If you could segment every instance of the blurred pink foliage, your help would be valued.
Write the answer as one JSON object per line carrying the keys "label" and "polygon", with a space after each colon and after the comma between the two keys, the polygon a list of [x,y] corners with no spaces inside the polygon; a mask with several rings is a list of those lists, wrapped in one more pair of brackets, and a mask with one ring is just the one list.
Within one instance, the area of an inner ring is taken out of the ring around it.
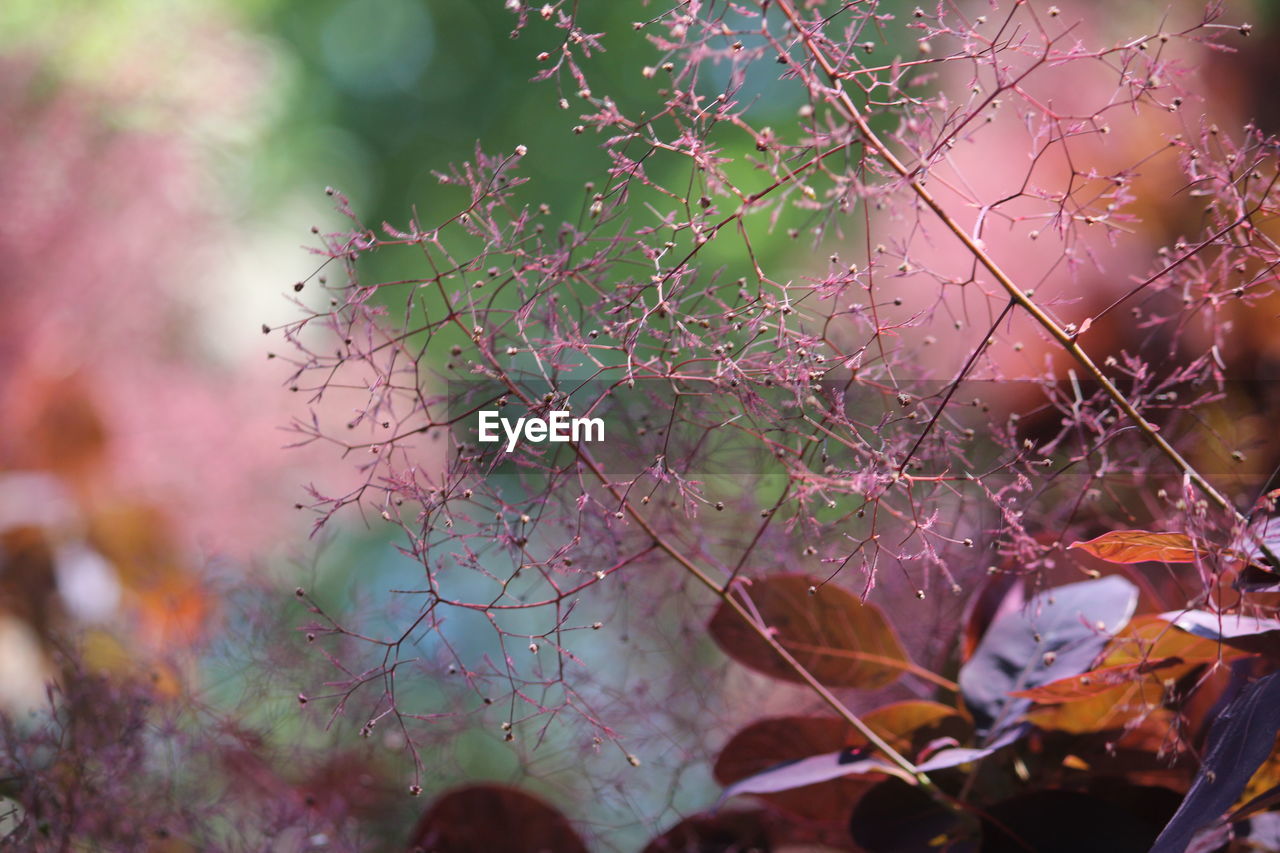
{"label": "blurred pink foliage", "polygon": [[217,363],[202,347],[193,290],[213,285],[203,264],[232,238],[208,159],[181,121],[130,127],[128,104],[111,94],[51,81],[36,63],[8,59],[0,79],[0,111],[11,118],[0,132],[0,189],[10,213],[0,221],[0,251],[6,259],[0,278],[0,398],[7,422],[0,438],[0,468],[39,468],[75,449],[58,446],[69,438],[42,415],[73,387],[106,434],[101,465],[78,473],[73,489],[92,502],[124,495],[162,505],[190,541],[211,552],[229,552],[242,557],[281,538],[307,456],[281,454],[287,400],[279,392],[280,376],[261,368],[260,353],[248,353],[236,364]]}

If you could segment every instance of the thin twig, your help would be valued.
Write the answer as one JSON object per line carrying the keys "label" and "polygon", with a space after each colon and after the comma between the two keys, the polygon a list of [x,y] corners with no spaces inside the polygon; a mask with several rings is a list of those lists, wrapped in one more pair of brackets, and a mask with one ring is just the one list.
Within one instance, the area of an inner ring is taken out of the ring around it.
{"label": "thin twig", "polygon": [[918,171],[904,164],[872,129],[843,87],[843,77],[813,39],[808,25],[801,20],[791,0],[778,0],[778,5],[803,42],[809,55],[825,74],[836,102],[859,131],[868,149],[885,161],[907,184],[924,205],[929,208],[943,225],[955,235],[979,264],[989,272],[1014,302],[1022,308],[1064,348],[1100,386],[1107,395],[1159,451],[1165,455],[1191,483],[1220,508],[1233,514],[1240,525],[1248,523],[1234,504],[1205,479],[1182,455],[1159,434],[1157,427],[1147,421],[1125,395],[1103,372],[1077,342],[1075,337],[1056,323],[1027,292],[1017,286],[1011,278],[977,241],[945,209],[917,177]]}

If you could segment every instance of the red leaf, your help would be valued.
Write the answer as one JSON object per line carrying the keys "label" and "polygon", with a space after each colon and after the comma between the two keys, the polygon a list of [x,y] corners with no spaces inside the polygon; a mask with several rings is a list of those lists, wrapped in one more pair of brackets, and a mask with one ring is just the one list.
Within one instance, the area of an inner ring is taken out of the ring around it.
{"label": "red leaf", "polygon": [[558,810],[533,796],[518,789],[494,784],[481,784],[448,792],[437,799],[415,828],[408,849],[448,853],[471,853],[476,850],[491,853],[535,853],[551,850],[566,853],[588,853],[585,844]]}
{"label": "red leaf", "polygon": [[644,853],[672,853],[688,851],[719,850],[754,850],[767,851],[773,849],[769,816],[759,811],[746,812],[733,812],[711,815],[696,815],[683,820],[659,837],[652,840],[644,849]]}
{"label": "red leaf", "polygon": [[[894,632],[878,608],[833,585],[817,586],[820,582],[802,575],[777,575],[755,581],[746,592],[738,594],[773,632],[778,640],[808,671],[827,686],[875,689],[895,682],[903,670],[914,669]],[[719,646],[732,658],[757,671],[789,682],[803,683],[802,679],[729,605],[722,603],[710,620],[709,631]],[[808,591],[817,585],[815,595]]]}
{"label": "red leaf", "polygon": [[[844,819],[856,798],[881,777],[861,778],[857,774],[875,772],[888,765],[874,753],[856,754],[868,741],[842,720],[832,717],[783,717],[760,720],[735,734],[721,752],[714,769],[715,778],[727,787],[723,798],[749,792],[791,814],[819,820]],[[864,715],[862,720],[899,752],[913,758],[937,742],[966,742],[972,734],[972,723],[954,708],[925,700],[910,700],[877,708]]]}

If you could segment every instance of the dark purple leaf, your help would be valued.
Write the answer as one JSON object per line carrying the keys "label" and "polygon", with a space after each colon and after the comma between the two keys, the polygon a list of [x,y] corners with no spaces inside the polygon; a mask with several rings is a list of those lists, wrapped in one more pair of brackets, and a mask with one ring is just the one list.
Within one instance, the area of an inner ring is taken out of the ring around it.
{"label": "dark purple leaf", "polygon": [[1208,749],[1197,776],[1177,812],[1156,841],[1150,853],[1184,853],[1197,831],[1216,822],[1238,798],[1253,774],[1271,752],[1280,726],[1280,672],[1275,672],[1246,687],[1215,722],[1209,734]]}
{"label": "dark purple leaf", "polygon": [[1091,853],[1130,853],[1143,850],[1159,832],[1160,822],[1135,812],[1120,802],[1087,793],[1064,790],[1041,790],[1018,795],[989,807],[984,816],[982,853],[1019,853],[1057,851],[1087,851]]}
{"label": "dark purple leaf", "polygon": [[1016,724],[1031,702],[1026,699],[1010,698],[1009,692],[1031,688],[1087,671],[1112,635],[1129,621],[1137,604],[1138,589],[1119,575],[1067,585],[1035,595],[1024,608],[1003,614],[994,620],[971,659],[960,669],[959,686],[979,731],[1001,731]]}
{"label": "dark purple leaf", "polygon": [[731,812],[715,815],[695,815],[681,821],[662,835],[652,840],[644,849],[644,853],[686,853],[690,851],[759,851],[765,853],[775,848],[771,837],[769,816],[761,811]]}
{"label": "dark purple leaf", "polygon": [[921,789],[897,779],[889,779],[872,788],[856,803],[850,822],[851,834],[858,847],[871,853],[928,853],[955,848],[943,846],[962,830],[963,824],[958,814],[942,805]]}

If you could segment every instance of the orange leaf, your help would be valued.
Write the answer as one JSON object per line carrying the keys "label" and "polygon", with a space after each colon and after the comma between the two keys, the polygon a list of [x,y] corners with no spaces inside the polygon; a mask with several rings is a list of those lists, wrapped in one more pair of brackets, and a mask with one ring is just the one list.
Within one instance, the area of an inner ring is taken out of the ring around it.
{"label": "orange leaf", "polygon": [[1223,646],[1214,641],[1177,630],[1157,615],[1136,617],[1111,643],[1098,669],[1042,686],[1038,695],[1027,695],[1039,704],[1026,718],[1041,728],[1080,734],[1125,726],[1156,713],[1165,700],[1166,682],[1184,677],[1198,666],[1230,661],[1247,655],[1243,652]]}
{"label": "orange leaf", "polygon": [[1200,557],[1207,557],[1210,553],[1207,549],[1196,547],[1189,536],[1181,533],[1162,533],[1138,530],[1110,531],[1091,540],[1073,543],[1071,549],[1079,548],[1094,556],[1109,562],[1126,564],[1150,561],[1167,562],[1193,562]]}
{"label": "orange leaf", "polygon": [[1174,628],[1169,622],[1156,615],[1137,616],[1110,644],[1103,665],[1108,666],[1174,657],[1178,657],[1187,663],[1212,663],[1231,660],[1244,655],[1240,651],[1223,646],[1216,641]]}
{"label": "orange leaf", "polygon": [[1035,688],[1011,692],[1011,696],[1030,699],[1041,704],[1057,704],[1083,700],[1096,696],[1113,688],[1133,681],[1145,674],[1186,663],[1181,658],[1171,657],[1153,661],[1126,663],[1092,670],[1081,674],[1051,682]]}
{"label": "orange leaf", "polygon": [[1227,661],[1243,656],[1241,651],[1220,646],[1217,642],[1176,630],[1158,616],[1136,617],[1122,632],[1109,643],[1105,657],[1095,669],[1031,689],[1017,692],[1010,695],[1031,699],[1043,706],[1090,700],[1105,693],[1113,694],[1114,689],[1130,683],[1145,682],[1152,690],[1159,691],[1164,681],[1181,677],[1197,665]]}
{"label": "orange leaf", "polygon": [[1041,729],[1078,734],[1125,728],[1154,714],[1166,713],[1160,707],[1165,697],[1165,690],[1139,679],[1111,687],[1105,691],[1081,700],[1034,707],[1026,716],[1027,720]]}

